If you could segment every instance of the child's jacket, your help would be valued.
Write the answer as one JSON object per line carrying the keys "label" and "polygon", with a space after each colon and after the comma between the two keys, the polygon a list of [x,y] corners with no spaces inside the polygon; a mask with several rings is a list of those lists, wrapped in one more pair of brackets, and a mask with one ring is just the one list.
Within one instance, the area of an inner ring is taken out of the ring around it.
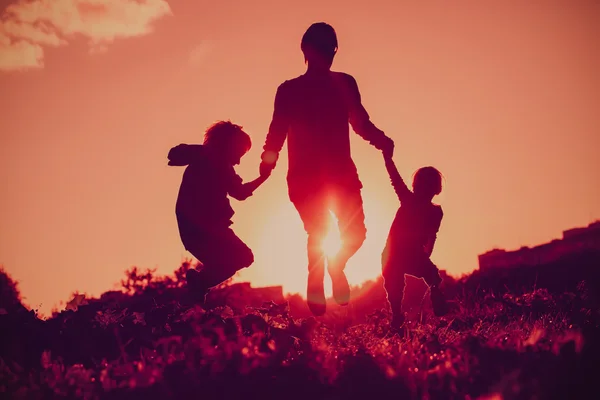
{"label": "child's jacket", "polygon": [[222,160],[214,156],[202,145],[180,144],[169,151],[168,157],[170,166],[187,166],[183,175],[176,205],[176,213],[182,235],[199,230],[206,230],[218,227],[226,227],[232,224],[231,218],[235,214],[228,197],[229,192],[234,186],[242,184],[242,178],[237,175],[232,165],[228,165]]}

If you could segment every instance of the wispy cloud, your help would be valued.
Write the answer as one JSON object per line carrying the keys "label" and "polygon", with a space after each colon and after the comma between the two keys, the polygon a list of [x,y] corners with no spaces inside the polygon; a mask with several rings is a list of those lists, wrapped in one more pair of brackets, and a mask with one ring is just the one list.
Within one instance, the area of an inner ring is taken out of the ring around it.
{"label": "wispy cloud", "polygon": [[76,35],[81,35],[89,39],[90,51],[96,53],[106,51],[108,45],[116,39],[148,35],[152,30],[152,23],[161,18],[172,14],[169,4],[164,0],[21,0],[7,7],[0,19],[0,70],[18,70],[43,67],[44,55],[43,46],[55,47],[65,45]]}
{"label": "wispy cloud", "polygon": [[192,49],[189,55],[189,61],[192,66],[196,67],[202,65],[209,56],[215,47],[215,43],[211,41],[202,41],[196,46]]}

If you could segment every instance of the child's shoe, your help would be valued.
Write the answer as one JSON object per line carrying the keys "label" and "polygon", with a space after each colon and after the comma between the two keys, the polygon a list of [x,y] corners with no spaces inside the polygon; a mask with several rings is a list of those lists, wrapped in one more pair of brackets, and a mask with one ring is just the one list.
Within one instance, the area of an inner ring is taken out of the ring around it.
{"label": "child's shoe", "polygon": [[209,292],[209,288],[207,288],[202,284],[201,279],[200,273],[195,269],[191,268],[186,271],[186,278],[188,286],[189,291],[194,301],[204,304],[206,300],[206,296]]}

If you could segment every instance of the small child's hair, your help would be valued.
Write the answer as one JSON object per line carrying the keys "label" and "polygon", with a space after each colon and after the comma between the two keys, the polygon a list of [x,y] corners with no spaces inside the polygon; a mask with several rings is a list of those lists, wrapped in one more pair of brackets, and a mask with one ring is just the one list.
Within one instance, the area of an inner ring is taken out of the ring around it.
{"label": "small child's hair", "polygon": [[246,152],[250,150],[252,144],[250,136],[244,131],[242,126],[235,124],[230,121],[218,121],[209,127],[206,131],[204,137],[203,145],[214,145],[217,147],[225,147],[230,146],[235,143],[243,146]]}
{"label": "small child's hair", "polygon": [[413,180],[413,190],[424,190],[432,194],[437,195],[441,193],[442,187],[442,175],[440,171],[435,168],[431,166],[427,166],[419,169],[415,172]]}

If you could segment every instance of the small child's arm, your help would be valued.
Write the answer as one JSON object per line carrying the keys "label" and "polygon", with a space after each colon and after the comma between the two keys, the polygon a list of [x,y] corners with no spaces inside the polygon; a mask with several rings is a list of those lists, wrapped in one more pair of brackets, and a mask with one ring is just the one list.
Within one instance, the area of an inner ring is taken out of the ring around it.
{"label": "small child's arm", "polygon": [[252,195],[255,190],[266,181],[270,174],[270,170],[269,173],[265,173],[260,175],[259,177],[252,181],[244,183],[242,183],[242,179],[236,174],[236,177],[229,191],[229,195],[237,200],[241,201],[245,200]]}
{"label": "small child's arm", "polygon": [[401,177],[393,160],[391,157],[384,157],[386,168],[390,177],[391,182],[394,189],[398,197],[401,202],[406,200],[412,193],[406,185]]}

